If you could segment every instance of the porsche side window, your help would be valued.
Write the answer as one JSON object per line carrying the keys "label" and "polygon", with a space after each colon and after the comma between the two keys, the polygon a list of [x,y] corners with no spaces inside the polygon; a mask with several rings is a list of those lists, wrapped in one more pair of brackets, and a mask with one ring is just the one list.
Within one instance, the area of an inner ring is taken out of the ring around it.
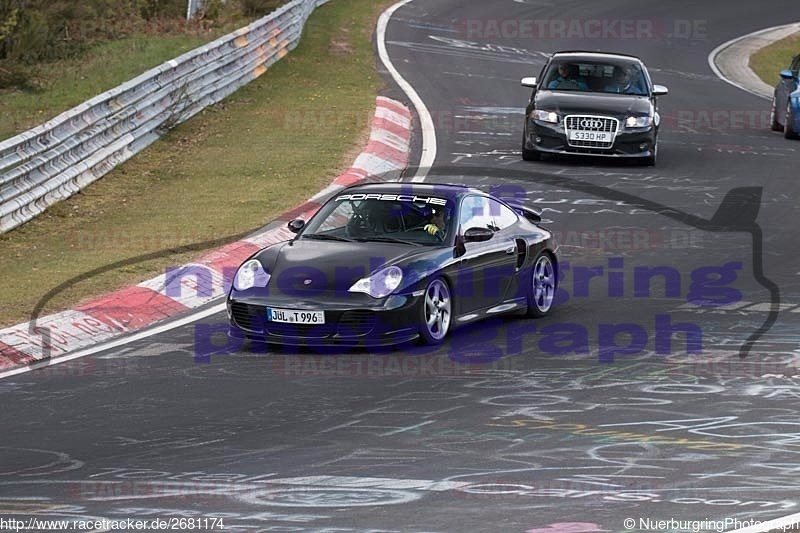
{"label": "porsche side window", "polygon": [[500,230],[515,224],[518,220],[516,213],[498,201],[491,199],[489,200],[490,206],[490,211],[492,214],[496,230]]}
{"label": "porsche side window", "polygon": [[462,201],[462,205],[460,217],[460,223],[463,232],[468,229],[476,227],[488,229],[495,231],[498,229],[495,224],[488,199],[481,196],[469,196]]}
{"label": "porsche side window", "polygon": [[461,207],[459,215],[459,224],[465,231],[470,226],[466,225],[471,222],[473,210],[475,206],[474,199],[475,201],[475,197],[467,197],[462,200]]}

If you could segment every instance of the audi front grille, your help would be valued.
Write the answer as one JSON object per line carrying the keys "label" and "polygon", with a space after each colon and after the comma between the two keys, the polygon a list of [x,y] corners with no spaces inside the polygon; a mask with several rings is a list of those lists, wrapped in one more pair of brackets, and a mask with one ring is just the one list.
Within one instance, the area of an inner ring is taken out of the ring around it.
{"label": "audi front grille", "polygon": [[[565,117],[565,131],[568,145],[572,147],[594,149],[607,149],[612,147],[614,142],[615,137],[619,129],[619,120],[613,117],[586,115],[569,115]],[[610,133],[610,140],[571,139],[570,132],[578,132],[578,131],[590,134],[599,132],[606,133]]]}

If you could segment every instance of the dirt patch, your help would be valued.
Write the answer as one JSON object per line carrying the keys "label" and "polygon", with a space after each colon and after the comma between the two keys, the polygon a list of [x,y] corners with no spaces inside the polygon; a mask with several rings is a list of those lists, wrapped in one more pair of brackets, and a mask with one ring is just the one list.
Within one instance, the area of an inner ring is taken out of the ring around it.
{"label": "dirt patch", "polygon": [[344,27],[339,29],[336,36],[331,39],[328,48],[328,52],[333,55],[349,55],[354,53],[350,39],[350,30]]}

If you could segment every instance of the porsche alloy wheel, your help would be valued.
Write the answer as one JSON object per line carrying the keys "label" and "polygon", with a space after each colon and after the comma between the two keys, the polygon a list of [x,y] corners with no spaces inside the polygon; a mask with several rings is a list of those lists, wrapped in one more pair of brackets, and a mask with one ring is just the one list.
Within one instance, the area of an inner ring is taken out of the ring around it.
{"label": "porsche alloy wheel", "polygon": [[534,262],[528,296],[528,316],[540,317],[545,316],[550,310],[552,306],[556,288],[556,276],[555,267],[551,258],[547,253],[543,252],[539,254]]}
{"label": "porsche alloy wheel", "polygon": [[443,279],[435,279],[429,283],[425,291],[422,307],[422,320],[420,326],[420,339],[423,344],[437,344],[442,342],[449,331],[452,313],[452,301],[449,288]]}

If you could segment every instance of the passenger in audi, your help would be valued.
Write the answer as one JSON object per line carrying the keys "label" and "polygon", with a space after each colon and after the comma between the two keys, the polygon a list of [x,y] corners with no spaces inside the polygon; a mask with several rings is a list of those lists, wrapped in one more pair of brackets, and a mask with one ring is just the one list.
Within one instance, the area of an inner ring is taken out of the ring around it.
{"label": "passenger in audi", "polygon": [[604,87],[604,92],[609,92],[613,93],[639,95],[645,95],[646,92],[641,81],[642,79],[638,73],[633,73],[627,68],[619,66],[614,66],[612,81]]}

